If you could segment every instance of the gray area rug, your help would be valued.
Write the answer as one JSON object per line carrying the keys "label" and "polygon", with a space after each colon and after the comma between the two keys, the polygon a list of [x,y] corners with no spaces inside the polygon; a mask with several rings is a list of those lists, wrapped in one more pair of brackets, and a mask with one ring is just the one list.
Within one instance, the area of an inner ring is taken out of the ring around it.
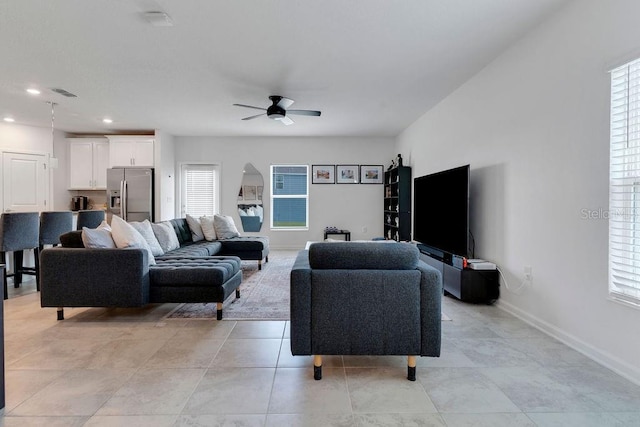
{"label": "gray area rug", "polygon": [[[290,273],[298,252],[283,252],[279,251],[270,255],[268,263],[263,263],[262,270],[258,270],[257,261],[242,261],[243,281],[240,287],[241,297],[237,300],[233,294],[223,305],[223,320],[289,320],[290,316],[289,295]],[[216,303],[185,303],[176,307],[166,318],[199,319],[216,319]],[[446,314],[442,313],[442,321],[452,321]]]}
{"label": "gray area rug", "polygon": [[[257,261],[242,261],[243,279],[240,289],[240,298],[236,299],[233,294],[223,305],[223,320],[289,320],[290,315],[289,298],[289,288],[290,274],[297,252],[273,252],[269,257],[269,263],[263,263],[262,270],[258,270]],[[216,319],[216,303],[194,303],[192,304],[181,304],[166,317],[168,318]]]}

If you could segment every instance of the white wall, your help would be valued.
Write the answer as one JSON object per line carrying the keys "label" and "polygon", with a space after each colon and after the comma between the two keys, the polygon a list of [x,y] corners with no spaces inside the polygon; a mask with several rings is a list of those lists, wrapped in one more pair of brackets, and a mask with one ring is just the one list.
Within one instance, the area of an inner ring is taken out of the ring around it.
{"label": "white wall", "polygon": [[401,134],[397,140],[397,147],[414,167],[414,176],[471,163],[471,226],[476,239],[476,256],[498,262],[513,289],[521,282],[525,264],[533,267],[533,284],[518,295],[502,287],[501,306],[519,315],[640,384],[640,342],[637,338],[640,310],[607,300],[608,222],[603,219],[583,220],[582,209],[606,209],[608,205],[608,167],[609,67],[640,54],[640,2],[633,0],[580,0],[570,4],[514,46]]}
{"label": "white wall", "polygon": [[176,177],[175,176],[175,145],[173,136],[157,129],[155,133],[154,150],[154,163],[156,166],[154,171],[155,187],[155,222],[172,219],[176,217],[175,206]]}
{"label": "white wall", "polygon": [[[237,197],[241,182],[244,165],[250,161],[262,174],[265,184],[265,222],[259,234],[269,236],[272,248],[303,249],[307,240],[322,240],[324,226],[332,226],[348,229],[352,232],[352,239],[368,239],[383,234],[383,185],[368,185],[340,184],[330,185],[310,184],[309,231],[270,231],[269,226],[269,214],[270,204],[268,197],[270,164],[379,164],[387,166],[394,156],[394,140],[387,138],[303,138],[175,137],[176,171],[180,163],[197,162],[221,163],[222,173],[221,209],[223,214],[232,215],[237,225],[241,223],[237,211]],[[179,206],[179,193],[176,197]],[[363,226],[368,230],[363,232]]]}

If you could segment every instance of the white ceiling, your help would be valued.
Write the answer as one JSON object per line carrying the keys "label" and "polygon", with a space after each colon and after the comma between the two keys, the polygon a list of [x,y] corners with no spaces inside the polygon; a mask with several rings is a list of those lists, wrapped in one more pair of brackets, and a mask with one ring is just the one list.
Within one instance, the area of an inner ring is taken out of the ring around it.
{"label": "white ceiling", "polygon": [[[239,0],[220,1],[204,0],[0,0],[0,116],[14,116],[16,123],[47,127],[51,125],[49,101],[56,102],[55,129],[78,133],[114,133],[159,129],[174,135],[247,136],[395,136],[473,75],[509,46],[568,1],[564,0]],[[268,107],[268,95],[281,95],[296,100],[291,109],[321,109],[322,117],[292,116],[296,123],[290,126],[262,117],[247,122],[240,119],[260,112],[231,105],[237,103]],[[173,18],[173,27],[153,27],[141,17],[142,11],[162,10]],[[49,90],[60,87],[78,96],[68,99]],[[31,85],[43,90],[39,98],[28,95],[24,90]],[[108,126],[101,122],[106,115],[115,121]]]}

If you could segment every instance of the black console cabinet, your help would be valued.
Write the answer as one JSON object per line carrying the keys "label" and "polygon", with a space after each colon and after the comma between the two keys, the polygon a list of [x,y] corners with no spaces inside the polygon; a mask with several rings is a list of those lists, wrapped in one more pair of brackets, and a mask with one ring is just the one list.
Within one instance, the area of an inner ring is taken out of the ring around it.
{"label": "black console cabinet", "polygon": [[440,271],[443,277],[444,291],[465,302],[491,304],[499,298],[499,274],[497,270],[482,270],[462,269],[451,265],[425,254],[421,254],[420,257],[424,262],[432,266]]}

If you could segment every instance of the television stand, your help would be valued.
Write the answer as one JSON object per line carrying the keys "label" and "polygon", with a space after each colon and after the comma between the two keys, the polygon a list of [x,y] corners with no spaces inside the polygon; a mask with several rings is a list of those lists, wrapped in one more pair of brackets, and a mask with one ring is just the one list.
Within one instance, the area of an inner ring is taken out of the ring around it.
{"label": "television stand", "polygon": [[454,266],[441,260],[423,253],[420,253],[420,259],[440,271],[443,279],[444,291],[449,294],[462,301],[472,303],[476,303],[493,304],[499,297],[499,274],[497,270],[476,270]]}

